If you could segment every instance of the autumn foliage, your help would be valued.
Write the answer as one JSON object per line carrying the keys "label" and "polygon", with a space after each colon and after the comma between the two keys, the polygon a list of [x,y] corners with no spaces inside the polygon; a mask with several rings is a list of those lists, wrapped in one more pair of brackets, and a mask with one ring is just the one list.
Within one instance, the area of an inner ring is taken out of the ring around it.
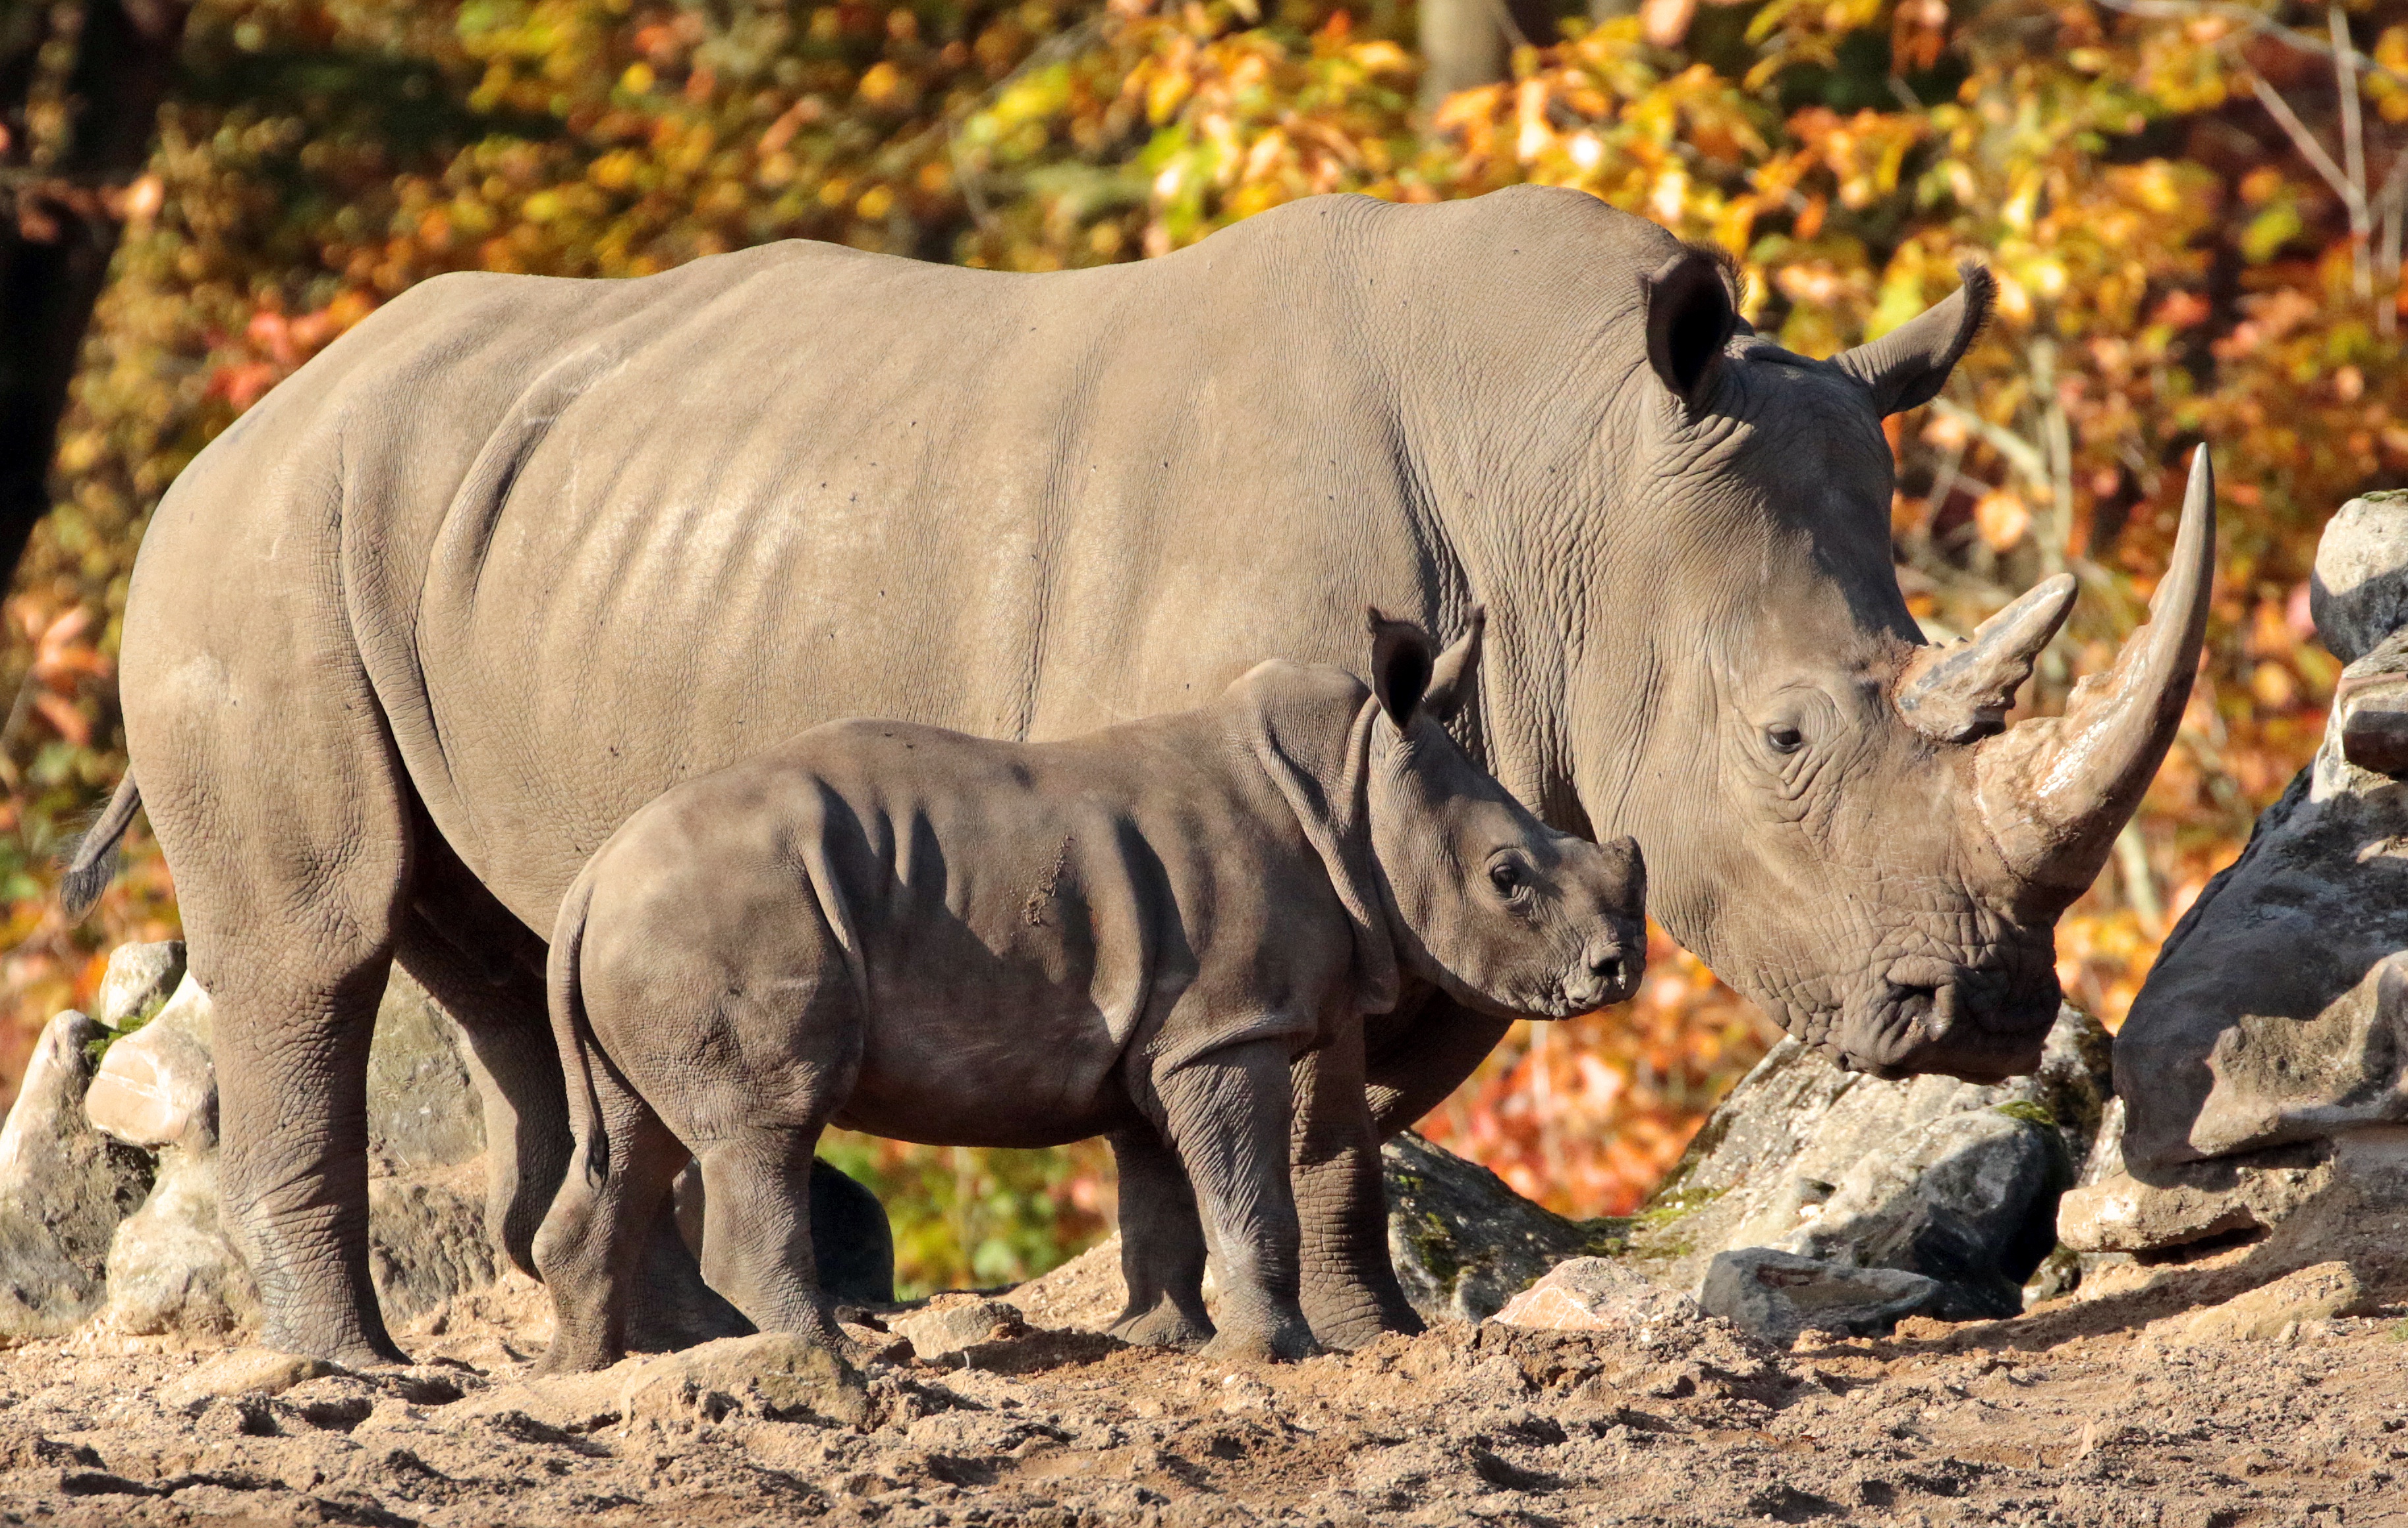
{"label": "autumn foliage", "polygon": [[[996,268],[1047,270],[1159,255],[1279,202],[1329,191],[1428,202],[1528,181],[1575,187],[1740,256],[1754,323],[1818,356],[1885,332],[1946,293],[1968,258],[1997,271],[2000,312],[1942,401],[1891,422],[1900,478],[1892,515],[1900,580],[1932,635],[1960,634],[2044,574],[2073,572],[2085,597],[2025,702],[2048,710],[2140,621],[2170,546],[2186,449],[2212,441],[2226,495],[2221,566],[2207,657],[2180,740],[2108,873],[2060,926],[2060,974],[2072,999],[2119,1021],[2165,930],[2314,749],[2338,666],[2309,636],[2303,585],[2323,519],[2408,467],[2408,377],[2398,332],[2408,114],[2408,6],[1898,0],[1661,1],[1514,54],[1512,78],[1416,114],[1412,9],[1392,0],[1159,0],[680,5],[620,0],[215,0],[194,13],[186,89],[165,112],[150,174],[123,195],[132,221],[59,450],[57,500],[7,607],[7,661],[21,682],[0,747],[7,1065],[51,1010],[92,994],[96,950],[173,927],[172,889],[142,840],[98,918],[67,929],[45,899],[56,850],[122,768],[108,664],[142,520],[177,470],[237,413],[344,329],[420,278],[459,268],[623,278],[771,238],[807,237]],[[1558,1208],[1590,1215],[1635,1209],[1715,1098],[1772,1038],[1764,1021],[1660,935],[1639,999],[1573,1023],[1520,1029],[1427,1128]],[[1111,1210],[1096,1149],[1022,1158],[841,1140],[838,1159],[892,1189],[908,1275],[923,1283],[1015,1278],[1099,1232]]]}

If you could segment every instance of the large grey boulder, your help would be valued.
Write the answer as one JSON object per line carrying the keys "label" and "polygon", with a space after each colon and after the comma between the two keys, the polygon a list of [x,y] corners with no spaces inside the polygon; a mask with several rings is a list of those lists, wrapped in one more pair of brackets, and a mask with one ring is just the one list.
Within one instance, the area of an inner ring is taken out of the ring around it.
{"label": "large grey boulder", "polygon": [[2265,1240],[2252,1265],[2313,1260],[2312,1236],[2364,1242],[2408,1229],[2408,1179],[2400,1144],[2408,1135],[2408,495],[2388,493],[2354,500],[2330,521],[2318,551],[2311,601],[2325,644],[2346,661],[2318,754],[2259,821],[2241,859],[2212,879],[2167,940],[2114,1044],[2115,1078],[2127,1118],[2117,1150],[2061,1207],[2065,1243],[2086,1251],[2174,1255],[2245,1240]]}
{"label": "large grey boulder", "polygon": [[18,1339],[60,1334],[80,1324],[100,1304],[106,1256],[121,1221],[140,1204],[150,1186],[152,1167],[147,1155],[104,1137],[83,1120],[83,1099],[92,1076],[91,1053],[109,1031],[83,1014],[70,1010],[54,1017],[38,1038],[0,1135],[0,1338]]}
{"label": "large grey boulder", "polygon": [[1920,1308],[1951,1320],[2003,1316],[2022,1309],[2022,1287],[2056,1247],[2057,1203],[2091,1152],[2107,1106],[2109,1037],[2094,1020],[2069,1006],[2061,1010],[2035,1075],[1987,1087],[1933,1076],[1892,1082],[1835,1069],[1790,1039],[1779,1043],[1718,1107],[1634,1230],[1632,1251],[1656,1278],[1702,1292],[1719,1253],[1763,1248],[1835,1269],[1887,1269],[1920,1277],[1928,1286],[1883,1285],[1882,1305],[1916,1287],[1926,1290]]}

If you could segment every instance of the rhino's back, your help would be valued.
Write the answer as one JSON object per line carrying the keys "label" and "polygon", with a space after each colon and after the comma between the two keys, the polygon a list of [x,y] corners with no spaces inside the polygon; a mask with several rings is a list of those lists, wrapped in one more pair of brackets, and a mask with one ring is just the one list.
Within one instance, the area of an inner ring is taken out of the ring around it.
{"label": "rhino's back", "polygon": [[[182,655],[290,668],[290,650],[258,605],[339,596],[338,627],[357,647],[417,793],[466,864],[533,928],[545,929],[569,879],[618,822],[666,788],[833,716],[890,715],[998,736],[1055,736],[1197,701],[1268,654],[1341,662],[1356,657],[1363,601],[1423,611],[1465,584],[1436,525],[1383,328],[1403,328],[1441,373],[1471,365],[1437,340],[1450,308],[1513,278],[1525,245],[1564,266],[1633,221],[1569,193],[1413,210],[1330,197],[1275,210],[1164,260],[1096,271],[1023,277],[945,268],[812,245],[770,246],[622,283],[466,275],[433,280],[393,303],[279,388],[179,481],[145,544],[127,627],[127,688]],[[1498,258],[1451,270],[1426,257],[1450,242]]]}

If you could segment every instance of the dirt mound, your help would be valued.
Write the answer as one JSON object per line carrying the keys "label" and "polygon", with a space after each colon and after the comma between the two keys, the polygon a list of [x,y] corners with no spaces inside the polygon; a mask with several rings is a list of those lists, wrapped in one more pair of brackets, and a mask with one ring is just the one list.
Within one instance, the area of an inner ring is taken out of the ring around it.
{"label": "dirt mound", "polygon": [[[894,1339],[856,1376],[767,1337],[638,1360],[605,1375],[533,1379],[547,1324],[541,1291],[517,1278],[422,1318],[407,1335],[419,1365],[350,1375],[253,1352],[156,1351],[154,1339],[55,1338],[0,1354],[0,1511],[8,1521],[78,1524],[788,1524],[797,1521],[898,1525],[1540,1522],[1721,1524],[1747,1521],[2408,1524],[2408,1327],[2397,1283],[2370,1291],[2302,1275],[2299,1319],[2282,1319],[2283,1289],[2258,1292],[2248,1320],[2200,1330],[2274,1332],[2256,1341],[2187,1340],[2198,1299],[2230,1294],[2231,1267],[2174,1271],[2112,1297],[1975,1325],[1913,1320],[1892,1339],[1818,1342],[1780,1353],[1707,1318],[1634,1332],[1557,1332],[1464,1323],[1294,1365],[1236,1365],[1125,1347],[1088,1330],[1076,1272],[1024,1301],[1027,1329],[928,1365]],[[2359,1314],[2332,1312],[2344,1286]]]}

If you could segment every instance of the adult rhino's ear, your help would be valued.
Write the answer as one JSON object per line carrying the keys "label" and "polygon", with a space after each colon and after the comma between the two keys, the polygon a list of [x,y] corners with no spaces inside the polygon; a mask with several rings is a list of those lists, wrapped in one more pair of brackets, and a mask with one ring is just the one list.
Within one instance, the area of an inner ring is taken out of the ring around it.
{"label": "adult rhino's ear", "polygon": [[1881,338],[1839,355],[1836,364],[1870,389],[1878,413],[1885,417],[1919,407],[1938,395],[1953,369],[1988,320],[1995,293],[1995,280],[1986,269],[1970,262],[1959,266],[1961,285],[1956,293]]}
{"label": "adult rhino's ear", "polygon": [[1649,362],[1663,385],[1692,408],[1705,400],[1726,347],[1738,326],[1735,294],[1727,264],[1710,250],[1685,246],[1656,270],[1639,278],[1646,326]]}
{"label": "adult rhino's ear", "polygon": [[1369,624],[1373,638],[1370,682],[1382,708],[1399,731],[1405,729],[1429,689],[1435,662],[1427,636],[1417,624],[1391,620],[1373,607],[1369,609]]}
{"label": "adult rhino's ear", "polygon": [[1434,661],[1431,679],[1422,700],[1421,708],[1442,723],[1452,719],[1469,698],[1477,675],[1484,626],[1484,607],[1475,606],[1469,611],[1465,630]]}

